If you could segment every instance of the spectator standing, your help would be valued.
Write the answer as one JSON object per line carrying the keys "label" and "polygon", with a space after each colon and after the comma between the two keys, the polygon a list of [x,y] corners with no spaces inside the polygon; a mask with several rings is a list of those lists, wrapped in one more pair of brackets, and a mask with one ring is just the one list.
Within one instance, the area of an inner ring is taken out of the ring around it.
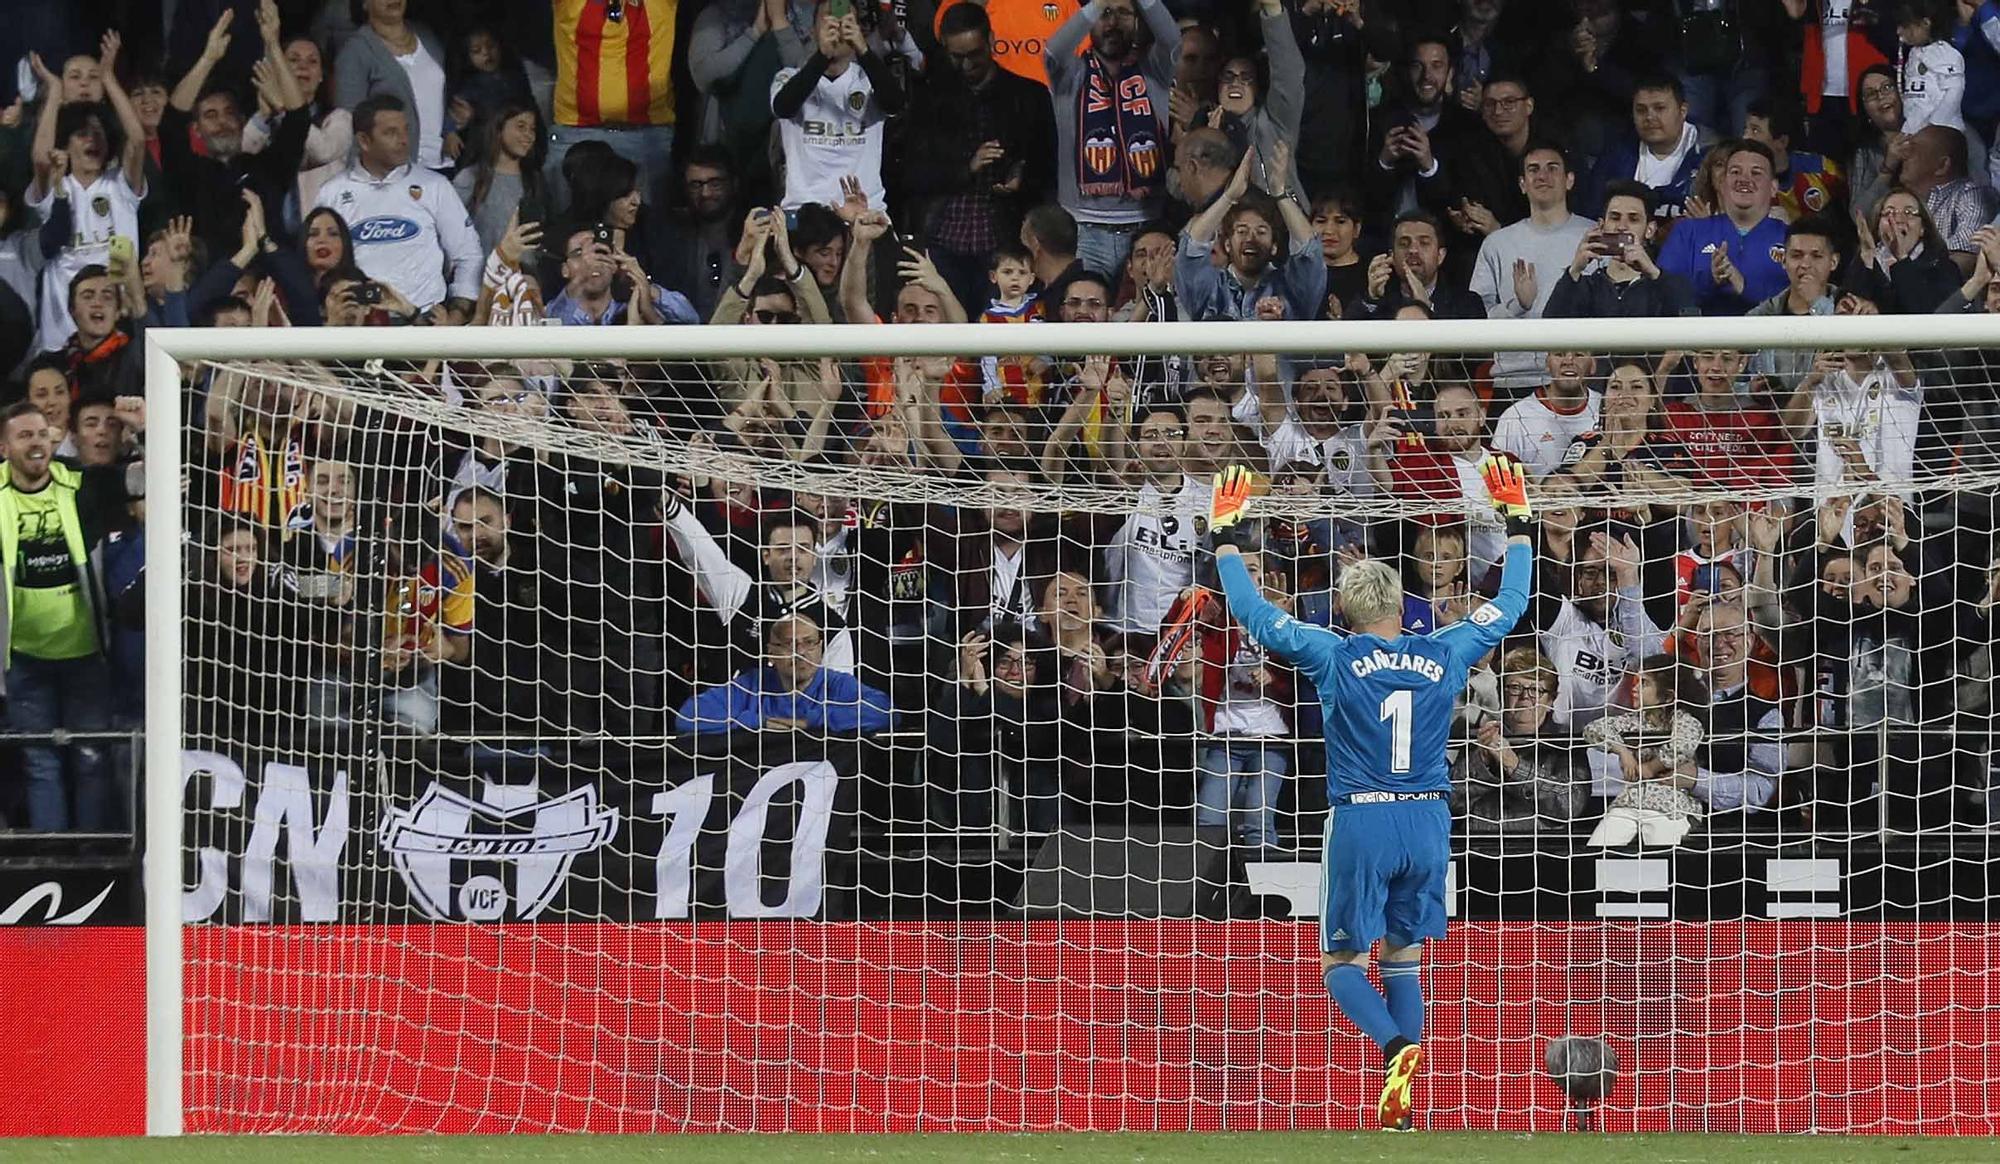
{"label": "spectator standing", "polygon": [[[1093,0],[1068,19],[1046,45],[1044,59],[1054,109],[1059,200],[1077,222],[1077,258],[1087,269],[1108,272],[1122,271],[1138,227],[1159,213],[1168,166],[1167,109],[1179,35],[1163,0]],[[1151,34],[1152,46],[1142,56],[1136,28],[1142,18]],[[1077,55],[1087,33],[1091,43],[1089,51]]]}
{"label": "spectator standing", "polygon": [[[295,189],[280,201],[270,203],[272,214],[285,224],[287,233],[296,227],[303,209],[312,207],[320,185],[344,169],[353,143],[350,111],[332,102],[330,81],[318,43],[308,36],[294,36],[281,42],[282,57],[306,103],[305,110],[310,122]],[[243,125],[242,148],[246,154],[260,153],[271,144],[275,128],[271,121],[277,109],[265,110],[260,106],[259,112]]]}
{"label": "spectator standing", "polygon": [[[1240,845],[1270,852],[1281,846],[1276,813],[1292,756],[1285,742],[1292,734],[1295,678],[1289,665],[1271,656],[1231,615],[1211,604],[1200,628],[1198,689],[1204,732],[1197,759],[1196,824],[1229,828]],[[1242,555],[1250,580],[1268,600],[1289,612],[1291,600],[1266,573],[1263,553],[1253,551]]]}
{"label": "spectator standing", "polygon": [[1369,263],[1363,296],[1345,309],[1343,318],[1394,318],[1405,306],[1420,305],[1431,318],[1482,319],[1488,315],[1481,297],[1462,287],[1450,284],[1443,275],[1447,254],[1441,225],[1435,217],[1423,211],[1412,211],[1398,217],[1392,227],[1390,252],[1376,255]]}
{"label": "spectator standing", "polygon": [[1596,533],[1576,560],[1570,596],[1561,603],[1550,622],[1539,630],[1538,639],[1542,652],[1553,662],[1559,681],[1553,714],[1555,721],[1577,732],[1605,713],[1625,667],[1660,650],[1666,636],[1647,614],[1642,596],[1639,549],[1628,539]]}
{"label": "spectator standing", "polygon": [[1364,22],[1358,0],[1304,0],[1289,8],[1293,40],[1300,51],[1304,67],[1301,121],[1313,124],[1314,132],[1295,141],[1295,162],[1306,189],[1323,193],[1343,181],[1352,181],[1360,162],[1357,147],[1360,143],[1351,111],[1367,107],[1367,58],[1392,59],[1396,53],[1395,32],[1382,21]]}
{"label": "spectator standing", "polygon": [[997,245],[1018,239],[1024,213],[1054,195],[1056,128],[1046,87],[1000,66],[993,53],[993,30],[985,6],[961,2],[944,13],[939,24],[940,46],[950,66],[927,71],[906,121],[905,178],[910,196],[921,201],[928,252],[962,303],[977,304],[985,298],[987,265]]}
{"label": "spectator standing", "polygon": [[[1667,429],[1685,447],[1696,474],[1724,488],[1740,489],[1780,483],[1789,478],[1794,453],[1775,416],[1738,396],[1737,383],[1748,363],[1743,352],[1715,349],[1692,352],[1694,393],[1666,405]],[[1680,357],[1671,352],[1656,375],[1664,380]]]}
{"label": "spectator standing", "polygon": [[1177,596],[1193,582],[1195,549],[1199,537],[1194,520],[1209,503],[1209,482],[1191,471],[1186,413],[1177,407],[1163,405],[1149,408],[1138,417],[1133,438],[1134,469],[1139,479],[1133,512],[1104,544],[1104,559],[1119,630],[1129,633],[1156,633]]}
{"label": "spectator standing", "polygon": [[550,218],[543,177],[545,142],[539,111],[529,102],[507,101],[498,106],[484,132],[476,136],[481,151],[477,158],[463,158],[452,185],[471,214],[482,251],[491,254],[507,230],[509,221],[521,210],[520,221],[542,223]]}
{"label": "spectator standing", "polygon": [[1443,192],[1439,154],[1449,152],[1452,145],[1472,138],[1482,126],[1455,98],[1452,45],[1437,35],[1420,35],[1412,41],[1403,71],[1404,93],[1373,122],[1379,129],[1369,145],[1375,163],[1366,167],[1366,185],[1372,213],[1384,216],[1406,214],[1424,203],[1439,201],[1432,191]]}
{"label": "spectator standing", "polygon": [[575,142],[600,140],[641,169],[641,187],[652,201],[659,201],[670,175],[677,115],[670,71],[675,52],[678,0],[552,0],[556,62],[552,136],[548,159],[549,182],[564,196],[562,161]]}
{"label": "spectator standing", "polygon": [[1858,107],[1863,73],[1873,66],[1887,64],[1892,46],[1882,21],[1853,19],[1856,9],[1866,10],[1870,5],[1852,0],[1781,0],[1785,13],[1800,31],[1802,46],[1801,67],[1799,73],[1800,91],[1812,121],[1813,144],[1824,152],[1837,153],[1850,146],[1850,130]]}
{"label": "spectator standing", "polygon": [[1966,82],[1964,57],[1950,39],[1956,13],[1947,13],[1952,0],[1900,0],[1893,9],[1900,49],[1904,114],[1903,133],[1914,134],[1929,126],[1941,126],[1965,132],[1962,105]]}
{"label": "spectator standing", "polygon": [[[1224,61],[1217,78],[1217,105],[1221,129],[1234,144],[1244,146],[1257,160],[1258,171],[1253,177],[1254,184],[1277,197],[1280,190],[1301,190],[1291,153],[1299,139],[1303,107],[1304,61],[1294,37],[1291,21],[1280,0],[1258,0],[1256,8],[1269,76],[1268,91],[1260,92],[1257,60],[1241,55]],[[1284,173],[1270,172],[1281,156],[1285,159]]]}
{"label": "spectator standing", "polygon": [[[106,77],[93,85],[110,104],[47,99],[37,120],[32,159],[34,176],[24,201],[47,220],[63,202],[69,216],[68,244],[57,251],[43,245],[49,260],[43,272],[39,316],[42,349],[60,349],[76,328],[68,310],[69,284],[83,268],[107,262],[113,238],[121,237],[138,244],[138,207],[149,191],[144,177],[146,157],[143,129],[112,67],[101,67],[101,61],[115,65],[118,46],[116,33],[105,37],[99,71]],[[50,95],[65,90],[68,85],[42,66],[37,69],[39,83]]]}
{"label": "spectator standing", "polygon": [[1502,713],[1480,723],[1472,746],[1461,751],[1453,770],[1454,815],[1463,814],[1469,831],[1512,832],[1564,831],[1587,810],[1586,786],[1581,779],[1583,761],[1573,738],[1553,716],[1559,683],[1555,667],[1533,647],[1517,647],[1500,658]]}
{"label": "spectator standing", "polygon": [[[1572,261],[1585,235],[1593,228],[1590,220],[1570,212],[1567,201],[1575,180],[1560,149],[1551,143],[1536,143],[1521,150],[1515,183],[1527,196],[1528,216],[1484,236],[1473,268],[1471,291],[1480,296],[1489,318],[1541,318],[1563,272]],[[1545,381],[1541,352],[1495,352],[1493,371],[1494,386],[1512,393]],[[1493,100],[1494,87],[1507,88],[1505,81],[1487,87],[1487,100]]]}
{"label": "spectator standing", "polygon": [[[44,733],[58,730],[99,731],[110,727],[110,687],[90,555],[108,524],[123,509],[122,467],[84,473],[53,461],[54,445],[47,420],[33,404],[21,401],[0,414],[0,448],[0,564],[9,602],[5,632],[7,720],[14,731]],[[60,749],[45,743],[22,747],[30,829],[106,831],[121,823],[105,745],[96,741]]]}
{"label": "spectator standing", "polygon": [[335,63],[335,102],[351,111],[371,96],[386,95],[396,98],[407,115],[411,157],[417,166],[434,170],[450,164],[444,150],[446,126],[446,55],[442,41],[428,27],[406,19],[407,0],[360,0],[360,10],[366,19],[338,53]]}
{"label": "spectator standing", "polygon": [[1896,165],[1888,154],[1891,148],[1907,149],[1897,144],[1909,140],[1902,133],[1903,111],[1900,91],[1895,71],[1888,64],[1875,64],[1863,71],[1859,78],[1858,104],[1862,117],[1857,124],[1855,149],[1848,167],[1851,206],[1857,208],[1873,207],[1896,179]]}
{"label": "spectator standing", "polygon": [[[1841,258],[1830,219],[1809,218],[1787,226],[1783,259],[1787,287],[1750,310],[1752,316],[1798,316],[1850,314],[1862,309],[1851,294],[1844,293],[1831,282]],[[1768,349],[1757,354],[1750,367],[1754,374],[1771,378],[1781,396],[1793,390],[1813,362],[1813,353],[1800,350]]]}
{"label": "spectator standing", "polygon": [[[1271,197],[1247,198],[1256,150],[1247,150],[1229,187],[1185,227],[1174,265],[1178,304],[1191,320],[1278,318],[1311,319],[1318,315],[1325,295],[1326,273],[1321,242],[1300,204],[1288,188],[1289,149],[1281,146],[1266,175],[1273,185]],[[1225,266],[1217,268],[1211,258],[1220,231]]]}
{"label": "spectator standing", "polygon": [[[245,209],[239,190],[253,191],[267,208],[282,207],[296,182],[312,123],[305,96],[282,54],[274,5],[263,12],[259,24],[266,51],[253,68],[259,102],[273,110],[279,121],[262,150],[251,154],[243,148],[244,118],[235,94],[227,88],[205,89],[214,69],[224,60],[232,37],[229,30],[233,13],[226,12],[213,28],[201,56],[171,92],[161,120],[162,171],[179,205],[186,207],[194,219],[195,233],[214,255],[228,254],[240,235]],[[204,149],[197,155],[190,138],[190,127]]]}
{"label": "spectator standing", "polygon": [[1659,225],[1652,212],[1652,191],[1641,183],[1622,181],[1611,185],[1601,220],[1581,238],[1569,263],[1542,310],[1546,318],[1644,317],[1693,315],[1693,291],[1685,279],[1662,271],[1648,248]]}
{"label": "spectator standing", "polygon": [[796,69],[781,69],[772,82],[771,111],[777,120],[785,168],[782,206],[790,212],[809,202],[838,207],[845,201],[842,179],[856,177],[869,206],[886,206],[881,167],[886,117],[901,111],[905,98],[899,81],[869,43],[853,13],[834,17],[831,0],[821,0],[815,15],[816,50]]}
{"label": "spectator standing", "polygon": [[1857,206],[1855,217],[1859,263],[1848,268],[1852,292],[1874,303],[1883,313],[1923,314],[1935,311],[1961,281],[1961,275],[1942,237],[1919,198],[1908,190],[1896,187],[1884,195],[1870,213]]}
{"label": "spectator standing", "polygon": [[[1431,404],[1433,433],[1417,434],[1410,414],[1392,409],[1369,428],[1370,468],[1385,493],[1434,502],[1472,500],[1484,487],[1478,464],[1488,453],[1484,407],[1470,385],[1445,382],[1437,386]],[[1505,533],[1497,520],[1487,521],[1468,508],[1467,546],[1481,573],[1498,564],[1505,548]],[[1385,380],[1394,369],[1389,364],[1410,357],[1393,357],[1385,363]]]}
{"label": "spectator standing", "polygon": [[653,250],[646,268],[665,285],[683,291],[705,320],[710,319],[730,275],[735,273],[734,254],[745,212],[739,174],[728,153],[716,145],[690,147],[683,156],[680,174],[681,198],[675,205],[682,208],[649,224],[649,237]]}
{"label": "spectator standing", "polygon": [[1531,211],[1531,200],[1522,187],[1522,168],[1528,151],[1535,142],[1531,132],[1535,103],[1524,80],[1505,74],[1493,77],[1481,90],[1480,113],[1483,132],[1470,133],[1440,164],[1440,178],[1433,188],[1442,191],[1444,213],[1456,230],[1450,244],[1468,256],[1475,254],[1481,241],[1502,227],[1522,221]]}
{"label": "spectator standing", "polygon": [[1661,269],[1682,276],[1693,286],[1697,305],[1704,315],[1742,315],[1752,306],[1780,292],[1787,279],[1782,264],[1785,248],[1786,223],[1771,213],[1776,196],[1773,160],[1769,148],[1757,142],[1738,141],[1724,147],[1726,162],[1718,198],[1721,212],[1705,218],[1688,218],[1676,224],[1660,254]]}
{"label": "spectator standing", "polygon": [[382,94],[363,101],[352,110],[357,149],[354,166],[322,187],[317,205],[333,209],[350,225],[355,264],[372,279],[390,285],[422,311],[444,303],[457,322],[469,317],[478,297],[483,257],[473,222],[448,181],[435,171],[409,163],[408,117],[398,98]]}
{"label": "spectator standing", "polygon": [[[1966,77],[1962,111],[1969,135],[1985,142],[1989,150],[1983,164],[1990,180],[2000,175],[2000,0],[1982,0],[1966,17],[1953,40],[1965,59]],[[1973,167],[1980,168],[1981,162],[1974,158]],[[1966,14],[1966,5],[1960,4],[1960,13]]]}

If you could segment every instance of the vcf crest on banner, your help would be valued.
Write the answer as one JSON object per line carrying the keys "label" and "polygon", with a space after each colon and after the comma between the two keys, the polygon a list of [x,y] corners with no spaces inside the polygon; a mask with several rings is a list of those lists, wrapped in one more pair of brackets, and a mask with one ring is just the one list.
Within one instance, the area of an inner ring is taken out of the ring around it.
{"label": "vcf crest on banner", "polygon": [[478,801],[434,782],[411,807],[392,812],[383,826],[382,843],[420,911],[432,919],[482,921],[533,919],[548,907],[566,880],[576,859],[609,843],[617,831],[618,811],[600,802],[596,787],[587,784],[555,799],[542,800],[537,786],[484,784]]}

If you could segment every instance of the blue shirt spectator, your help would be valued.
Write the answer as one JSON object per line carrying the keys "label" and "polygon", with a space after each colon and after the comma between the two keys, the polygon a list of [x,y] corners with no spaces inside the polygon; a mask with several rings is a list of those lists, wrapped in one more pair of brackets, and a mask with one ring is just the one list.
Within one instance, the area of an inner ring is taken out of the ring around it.
{"label": "blue shirt spectator", "polygon": [[822,667],[823,634],[811,618],[795,614],[773,621],[766,635],[767,665],[738,674],[726,684],[702,690],[681,705],[676,717],[677,731],[698,733],[737,730],[798,729],[833,734],[876,731],[889,727],[893,718],[887,695],[860,682],[852,673]]}
{"label": "blue shirt spectator", "polygon": [[1784,267],[1786,223],[1770,214],[1776,198],[1775,165],[1769,148],[1757,142],[1739,141],[1732,146],[1716,196],[1722,212],[1705,218],[1684,219],[1675,224],[1657,264],[1663,271],[1684,277],[1694,289],[1697,306],[1704,316],[1742,315],[1751,307],[1786,289],[1788,282]]}
{"label": "blue shirt spectator", "polygon": [[[628,305],[637,302],[638,323],[696,324],[705,322],[685,295],[654,285],[635,258],[595,235],[593,227],[574,231],[566,240],[561,271],[566,283],[563,290],[544,306],[544,318],[560,320],[564,326],[612,325],[628,321]],[[618,299],[613,292],[614,279],[624,277],[634,291],[627,299]],[[641,286],[651,291],[644,299],[636,293]]]}
{"label": "blue shirt spectator", "polygon": [[[1327,275],[1320,236],[1294,198],[1288,196],[1289,168],[1266,167],[1267,179],[1277,188],[1269,195],[1249,192],[1249,176],[1257,154],[1248,150],[1227,188],[1183,230],[1175,265],[1175,281],[1183,312],[1192,320],[1317,319],[1325,297]],[[1210,258],[1219,234],[1226,265],[1218,268]],[[1282,301],[1283,311],[1259,307],[1266,299]],[[1284,259],[1274,262],[1282,247]]]}

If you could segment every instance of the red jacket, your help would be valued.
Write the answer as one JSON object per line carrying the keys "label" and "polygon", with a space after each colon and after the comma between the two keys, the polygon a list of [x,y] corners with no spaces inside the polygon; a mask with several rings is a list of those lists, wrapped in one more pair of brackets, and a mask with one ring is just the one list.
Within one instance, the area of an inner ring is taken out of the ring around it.
{"label": "red jacket", "polygon": [[[1821,111],[1827,64],[1819,15],[1816,11],[1803,22],[1803,56],[1800,80],[1800,88],[1808,112],[1816,114]],[[1865,27],[1849,23],[1846,35],[1847,100],[1850,111],[1859,111],[1860,74],[1871,65],[1890,63],[1887,56],[1867,37]]]}

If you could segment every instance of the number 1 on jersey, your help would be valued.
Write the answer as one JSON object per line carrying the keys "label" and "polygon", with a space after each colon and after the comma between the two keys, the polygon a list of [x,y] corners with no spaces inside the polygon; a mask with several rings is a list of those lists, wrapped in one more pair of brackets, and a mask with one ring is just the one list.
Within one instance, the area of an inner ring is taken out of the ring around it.
{"label": "number 1 on jersey", "polygon": [[1391,771],[1401,773],[1410,771],[1412,746],[1411,742],[1413,697],[1412,690],[1405,689],[1392,692],[1382,701],[1378,721],[1391,721],[1392,750]]}

